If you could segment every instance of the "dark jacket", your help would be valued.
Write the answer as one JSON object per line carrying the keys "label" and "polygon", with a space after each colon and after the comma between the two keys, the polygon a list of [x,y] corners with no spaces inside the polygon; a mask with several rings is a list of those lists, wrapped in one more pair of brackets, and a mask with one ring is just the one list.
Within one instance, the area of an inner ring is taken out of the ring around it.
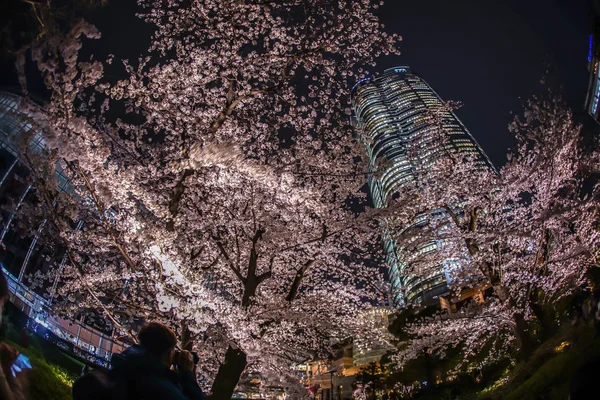
{"label": "dark jacket", "polygon": [[165,366],[155,357],[147,352],[143,346],[135,345],[122,352],[113,356],[111,362],[113,369],[112,373],[126,380],[127,399],[134,400],[204,400],[203,394],[197,383],[195,374],[191,371],[177,372],[171,370]]}

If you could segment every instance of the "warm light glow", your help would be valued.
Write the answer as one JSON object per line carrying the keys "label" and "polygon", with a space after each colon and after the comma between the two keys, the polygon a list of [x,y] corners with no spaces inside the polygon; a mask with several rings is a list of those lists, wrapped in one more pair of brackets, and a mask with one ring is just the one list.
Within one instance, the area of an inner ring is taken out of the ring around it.
{"label": "warm light glow", "polygon": [[559,353],[563,351],[571,346],[571,343],[568,341],[563,341],[559,346],[555,347],[555,352]]}

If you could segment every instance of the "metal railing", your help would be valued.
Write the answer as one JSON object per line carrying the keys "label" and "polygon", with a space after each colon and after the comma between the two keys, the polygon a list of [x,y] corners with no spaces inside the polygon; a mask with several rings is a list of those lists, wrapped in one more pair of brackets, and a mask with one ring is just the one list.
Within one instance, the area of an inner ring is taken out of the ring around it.
{"label": "metal railing", "polygon": [[[111,357],[115,353],[119,353],[127,346],[124,342],[84,324],[80,321],[70,321],[55,315],[47,300],[18,281],[18,279],[2,266],[2,271],[7,279],[10,293],[10,301],[29,318],[28,324],[36,333],[40,334],[60,347],[88,361],[105,367],[109,366]],[[46,329],[37,329],[41,326]]]}

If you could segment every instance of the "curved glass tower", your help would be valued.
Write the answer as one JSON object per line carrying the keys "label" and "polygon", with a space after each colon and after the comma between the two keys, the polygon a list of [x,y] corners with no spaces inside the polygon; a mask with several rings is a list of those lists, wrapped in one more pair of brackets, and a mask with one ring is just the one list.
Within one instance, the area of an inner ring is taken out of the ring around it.
{"label": "curved glass tower", "polygon": [[[473,154],[483,168],[488,168],[491,164],[472,136],[451,110],[443,108],[444,102],[429,85],[406,66],[387,69],[381,77],[361,79],[352,90],[352,100],[357,126],[366,146],[366,151],[370,161],[368,183],[374,206],[380,208],[385,207],[392,196],[403,186],[414,180],[416,168],[425,168],[439,158],[454,153]],[[446,265],[441,265],[426,276],[410,276],[405,273],[407,255],[397,247],[388,231],[384,227],[383,238],[392,289],[393,302],[397,307],[412,304],[432,304],[438,301],[437,297],[448,291]],[[433,240],[416,251],[420,254],[433,252],[442,245]],[[444,210],[431,210],[431,214],[439,218],[447,217]],[[434,126],[431,116],[435,111],[437,121]],[[424,219],[417,215],[415,224]],[[410,258],[418,256],[410,253]]]}
{"label": "curved glass tower", "polygon": [[[71,321],[56,315],[53,310],[53,298],[57,290],[60,272],[67,261],[66,249],[55,243],[43,243],[40,236],[47,227],[46,221],[35,227],[32,235],[24,235],[15,228],[14,223],[22,207],[35,205],[35,189],[29,183],[30,169],[19,160],[20,146],[27,140],[29,151],[44,155],[46,151],[44,140],[39,128],[32,125],[30,117],[20,109],[21,97],[17,95],[0,91],[0,272],[6,275],[10,292],[9,301],[31,319],[27,322],[41,335],[52,333],[51,340],[62,348],[98,365],[107,366],[113,353],[121,352],[126,344],[122,340],[85,324],[83,320]],[[37,272],[48,273],[53,267],[58,267],[58,271],[52,283],[33,287],[29,276]],[[57,190],[73,195],[75,189],[58,163],[56,167]],[[81,228],[83,220],[76,225]]]}

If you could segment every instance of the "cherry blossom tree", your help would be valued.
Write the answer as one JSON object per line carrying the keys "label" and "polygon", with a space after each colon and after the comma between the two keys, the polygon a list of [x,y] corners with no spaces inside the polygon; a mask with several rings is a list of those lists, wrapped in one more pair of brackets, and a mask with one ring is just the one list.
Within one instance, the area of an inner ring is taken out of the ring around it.
{"label": "cherry blossom tree", "polygon": [[[183,347],[196,349],[201,359],[199,371],[212,386],[213,398],[230,398],[243,373],[259,372],[263,383],[291,389],[298,385],[293,365],[327,351],[333,340],[357,334],[361,327],[356,315],[382,297],[380,269],[362,262],[377,238],[377,209],[357,215],[351,205],[365,200],[358,190],[364,180],[364,167],[355,158],[361,150],[350,126],[348,94],[350,85],[377,56],[397,51],[398,36],[385,34],[372,11],[380,5],[367,0],[217,1],[140,0],[141,18],[157,27],[147,55],[141,55],[135,66],[124,60],[128,78],[116,82],[103,78],[103,62],[78,60],[82,37],[99,38],[96,29],[80,20],[67,34],[58,34],[36,43],[31,54],[53,96],[42,112],[24,102],[23,108],[44,136],[48,152],[34,155],[24,145],[22,157],[32,169],[31,180],[42,205],[34,211],[48,220],[47,234],[67,247],[66,260],[52,272],[60,274],[59,297],[63,311],[72,315],[84,308],[96,310],[133,338],[130,318],[160,319],[178,328]],[[75,194],[69,195],[57,190],[56,167],[68,174]]]}
{"label": "cherry blossom tree", "polygon": [[[598,152],[582,145],[582,128],[574,122],[572,113],[561,100],[550,93],[549,99],[534,98],[528,103],[523,117],[516,118],[509,128],[516,136],[517,146],[510,152],[507,164],[498,171],[482,164],[480,156],[468,157],[451,151],[451,146],[441,146],[447,152],[432,165],[417,172],[416,184],[401,193],[401,207],[390,203],[390,208],[395,208],[394,237],[401,247],[413,253],[424,243],[436,240],[439,245],[437,251],[409,258],[409,274],[423,274],[443,264],[451,277],[451,286],[457,294],[464,288],[489,287],[494,293],[481,304],[473,302],[455,313],[418,319],[404,327],[404,332],[414,339],[396,356],[400,364],[424,351],[434,351],[443,356],[448,348],[461,346],[465,359],[472,358],[487,344],[492,349],[485,362],[493,361],[514,347],[524,359],[533,351],[534,339],[530,327],[536,323],[540,332],[552,328],[552,307],[562,298],[587,284],[587,273],[590,268],[598,268],[598,184],[591,189],[584,187],[585,179],[598,168]],[[443,130],[435,129],[431,135],[443,135]],[[420,224],[413,224],[417,215],[422,216]],[[411,198],[415,199],[411,207],[406,201]]]}

